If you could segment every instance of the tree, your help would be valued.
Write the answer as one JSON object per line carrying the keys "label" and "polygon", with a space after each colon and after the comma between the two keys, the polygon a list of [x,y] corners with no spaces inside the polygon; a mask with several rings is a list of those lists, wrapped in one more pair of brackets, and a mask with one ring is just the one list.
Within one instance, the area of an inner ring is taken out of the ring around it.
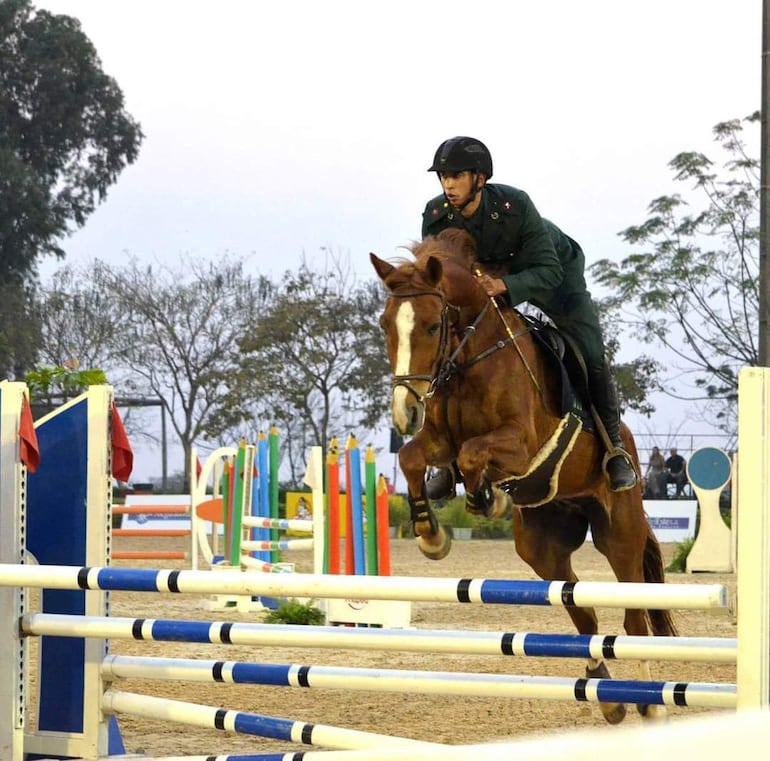
{"label": "tree", "polygon": [[671,370],[663,389],[672,396],[699,401],[705,417],[724,431],[733,432],[736,424],[737,380],[740,367],[758,364],[759,280],[758,276],[759,204],[759,161],[748,154],[743,134],[744,127],[759,124],[759,112],[741,120],[737,119],[718,124],[713,128],[714,140],[726,155],[721,174],[706,155],[696,152],[681,152],[669,163],[676,181],[692,184],[692,203],[698,201],[704,205],[693,211],[690,202],[678,193],[662,196],[650,202],[648,220],[619,233],[626,242],[644,249],[623,259],[620,264],[606,259],[596,263],[589,269],[597,281],[615,292],[605,305],[616,314],[616,320],[641,341],[662,347],[672,358]]}
{"label": "tree", "polygon": [[264,407],[268,401],[273,421],[288,432],[287,451],[293,482],[298,483],[303,473],[307,446],[317,445],[326,450],[330,437],[355,433],[359,439],[382,423],[389,397],[386,383],[390,373],[381,332],[374,316],[382,309],[382,294],[376,282],[356,283],[344,261],[339,257],[330,257],[322,271],[314,271],[305,260],[297,272],[286,272],[271,301],[241,342],[241,349],[249,357],[247,375],[261,396]]}
{"label": "tree", "polygon": [[29,0],[4,0],[0,5],[0,282],[21,284],[36,274],[36,260],[43,255],[65,255],[57,241],[71,231],[71,225],[81,227],[127,164],[136,160],[143,135],[137,122],[125,111],[122,91],[114,80],[103,72],[95,49],[75,18],[35,10]]}
{"label": "tree", "polygon": [[101,284],[93,279],[90,266],[77,268],[65,264],[52,276],[51,281],[41,286],[38,293],[38,311],[40,326],[40,342],[37,360],[44,365],[62,366],[73,360],[82,368],[104,368],[114,383],[125,373],[126,364],[119,352],[120,341],[119,337],[124,328],[121,312],[112,295],[102,289]]}
{"label": "tree", "polygon": [[618,392],[621,411],[632,410],[646,416],[651,415],[655,409],[649,398],[652,393],[661,390],[659,375],[662,369],[661,363],[646,355],[639,355],[628,361],[623,362],[618,358],[621,347],[621,327],[614,321],[612,311],[608,309],[608,305],[600,301],[597,305],[605,341],[605,351]]}
{"label": "tree", "polygon": [[22,378],[25,372],[35,364],[36,352],[40,337],[40,327],[37,296],[35,286],[4,282],[0,278],[0,378]]}
{"label": "tree", "polygon": [[131,372],[131,380],[124,382],[122,391],[161,399],[184,451],[183,469],[186,473],[192,446],[198,440],[213,440],[249,416],[248,400],[237,393],[251,390],[233,383],[242,373],[241,340],[249,329],[254,316],[263,311],[273,286],[263,278],[255,279],[244,274],[244,261],[230,256],[213,263],[196,260],[186,261],[177,268],[142,266],[135,260],[118,269],[98,261],[93,268],[95,285],[100,291],[110,294],[123,318],[123,327],[115,336],[117,352]]}

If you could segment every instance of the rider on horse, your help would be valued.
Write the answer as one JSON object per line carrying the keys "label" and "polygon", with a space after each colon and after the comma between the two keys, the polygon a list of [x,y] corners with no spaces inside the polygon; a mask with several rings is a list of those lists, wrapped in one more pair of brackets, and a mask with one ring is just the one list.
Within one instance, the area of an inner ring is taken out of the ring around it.
{"label": "rider on horse", "polygon": [[[445,140],[437,150],[430,171],[438,174],[444,192],[427,203],[423,216],[422,233],[423,238],[453,227],[467,230],[475,240],[478,261],[494,272],[506,273],[499,278],[481,275],[480,283],[491,297],[504,296],[512,307],[526,301],[541,309],[580,350],[586,365],[588,386],[591,399],[609,439],[605,470],[612,492],[633,488],[639,480],[630,457],[622,446],[618,397],[606,359],[601,326],[584,277],[584,256],[579,244],[549,221],[542,218],[527,193],[510,186],[487,183],[492,176],[492,158],[486,146],[475,138],[460,136]],[[456,474],[446,468],[428,481],[428,496],[435,500],[453,493]]]}

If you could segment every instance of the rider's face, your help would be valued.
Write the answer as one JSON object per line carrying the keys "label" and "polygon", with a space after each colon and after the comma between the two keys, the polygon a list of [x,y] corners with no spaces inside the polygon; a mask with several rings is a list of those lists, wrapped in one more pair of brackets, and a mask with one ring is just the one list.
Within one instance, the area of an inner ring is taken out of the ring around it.
{"label": "rider's face", "polygon": [[456,208],[462,207],[466,203],[475,195],[477,189],[474,185],[474,175],[471,171],[465,170],[458,172],[439,172],[439,178],[444,192],[452,206]]}

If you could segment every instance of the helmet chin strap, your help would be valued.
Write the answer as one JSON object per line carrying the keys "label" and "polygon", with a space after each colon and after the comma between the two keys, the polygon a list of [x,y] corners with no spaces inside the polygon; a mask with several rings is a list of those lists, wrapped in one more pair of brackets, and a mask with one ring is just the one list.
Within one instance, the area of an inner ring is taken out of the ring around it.
{"label": "helmet chin strap", "polygon": [[[461,213],[466,207],[474,201],[476,197],[481,191],[481,187],[478,187],[478,182],[479,172],[473,172],[472,179],[472,184],[475,190],[469,197],[462,205],[458,207],[452,207],[458,210],[457,211]],[[446,198],[446,193],[444,193],[444,194]]]}

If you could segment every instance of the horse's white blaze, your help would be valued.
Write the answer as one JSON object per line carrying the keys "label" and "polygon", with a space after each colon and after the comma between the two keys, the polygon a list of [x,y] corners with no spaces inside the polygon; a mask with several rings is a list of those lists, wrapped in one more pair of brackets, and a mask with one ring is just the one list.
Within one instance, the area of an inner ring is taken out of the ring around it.
{"label": "horse's white blaze", "polygon": [[[411,358],[411,336],[414,326],[415,318],[413,305],[408,301],[403,301],[398,310],[395,322],[398,339],[396,357],[395,375],[405,375],[409,373]],[[405,431],[409,418],[407,407],[407,389],[402,386],[396,386],[393,393],[392,402],[392,415],[395,426],[400,430]]]}
{"label": "horse's white blaze", "polygon": [[411,335],[414,328],[415,317],[413,305],[408,301],[404,301],[399,307],[395,322],[397,330],[398,341],[395,374],[400,375],[404,375],[409,373],[411,357]]}

